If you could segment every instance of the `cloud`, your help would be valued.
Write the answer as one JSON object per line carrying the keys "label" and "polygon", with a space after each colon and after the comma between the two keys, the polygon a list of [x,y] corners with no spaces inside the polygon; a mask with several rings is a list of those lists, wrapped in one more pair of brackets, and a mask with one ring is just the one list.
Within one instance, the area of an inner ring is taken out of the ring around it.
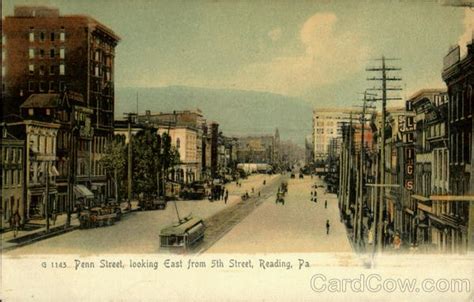
{"label": "cloud", "polygon": [[277,41],[281,38],[282,32],[281,28],[277,27],[279,28],[275,28],[268,32],[268,36],[273,42]]}
{"label": "cloud", "polygon": [[327,12],[314,14],[304,23],[299,32],[299,40],[304,50],[299,54],[293,56],[275,57],[266,62],[254,63],[243,67],[237,74],[236,85],[247,89],[267,91],[291,95],[302,95],[315,87],[342,81],[350,75],[363,69],[368,57],[369,50],[358,33],[347,30],[343,32],[337,28],[338,19],[334,13]]}
{"label": "cloud", "polygon": [[474,29],[474,11],[466,8],[464,11],[464,17],[463,22],[464,28],[464,32],[459,39],[458,43],[460,46],[462,54],[465,54],[467,50],[466,45],[472,41],[474,34],[473,35]]}

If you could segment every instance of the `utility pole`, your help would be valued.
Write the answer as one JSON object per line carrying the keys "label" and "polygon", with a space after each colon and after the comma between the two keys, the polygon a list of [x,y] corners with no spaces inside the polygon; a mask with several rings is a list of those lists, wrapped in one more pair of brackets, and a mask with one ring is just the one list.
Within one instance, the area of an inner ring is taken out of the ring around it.
{"label": "utility pole", "polygon": [[350,195],[351,179],[351,172],[352,152],[352,111],[350,114],[349,130],[348,134],[349,138],[349,146],[347,156],[347,171],[346,190],[346,200],[345,213],[349,212]]}
{"label": "utility pole", "polygon": [[128,122],[128,139],[129,137],[128,146],[128,167],[127,171],[128,189],[128,202],[131,202],[132,196],[132,143],[133,139],[132,137],[131,128],[132,118],[138,114],[134,113],[125,113],[123,114],[127,116]]}
{"label": "utility pole", "polygon": [[49,186],[49,162],[44,162],[45,164],[45,176],[46,180],[45,195],[46,193],[45,202],[45,207],[46,227],[46,232],[48,233],[50,230],[49,211],[50,213],[49,204],[49,195],[50,191]]}
{"label": "utility pole", "polygon": [[360,117],[361,127],[361,139],[359,164],[358,183],[358,190],[356,208],[356,217],[357,221],[354,229],[355,233],[354,235],[357,243],[362,243],[363,233],[362,225],[364,198],[363,190],[365,177],[364,173],[365,159],[365,128],[367,120],[366,121],[367,108],[376,108],[367,104],[370,99],[368,99],[368,95],[375,96],[377,95],[370,94],[365,91],[364,94],[362,109],[362,113]]}
{"label": "utility pole", "polygon": [[[385,184],[385,167],[386,163],[385,158],[385,134],[386,112],[386,105],[388,100],[400,100],[403,98],[397,97],[387,97],[387,91],[392,90],[401,90],[401,87],[387,87],[387,82],[392,81],[401,81],[401,77],[387,77],[387,71],[400,71],[402,68],[394,67],[390,67],[386,66],[386,61],[400,60],[398,59],[387,59],[383,55],[381,59],[376,59],[382,62],[382,67],[377,67],[367,68],[366,71],[374,71],[383,73],[381,78],[374,77],[366,79],[372,81],[382,81],[382,87],[367,89],[370,90],[377,90],[382,91],[382,98],[374,98],[374,100],[382,100],[382,120],[380,129],[381,133],[380,174],[380,184]],[[378,252],[382,251],[383,211],[385,207],[385,189],[383,186],[380,191],[379,202],[379,206],[377,224],[376,244]]]}

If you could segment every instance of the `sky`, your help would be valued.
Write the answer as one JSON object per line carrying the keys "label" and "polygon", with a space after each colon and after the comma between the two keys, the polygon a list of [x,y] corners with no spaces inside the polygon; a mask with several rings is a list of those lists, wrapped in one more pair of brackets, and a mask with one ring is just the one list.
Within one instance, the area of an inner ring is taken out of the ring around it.
{"label": "sky", "polygon": [[239,0],[188,1],[114,0],[12,0],[3,2],[3,15],[12,15],[14,5],[34,4],[58,7],[62,14],[86,14],[95,18],[115,31],[122,39],[116,50],[116,87],[159,87],[175,85],[263,91],[298,97],[316,107],[347,106],[356,103],[364,89],[378,84],[366,80],[370,75],[365,69],[379,64],[375,59],[383,56],[401,59],[390,63],[403,69],[397,74],[404,79],[400,84],[405,90],[399,95],[405,97],[422,88],[446,87],[441,78],[442,61],[450,46],[462,43],[463,49],[472,36],[474,11],[466,8],[443,6],[441,1],[379,1],[275,0]]}

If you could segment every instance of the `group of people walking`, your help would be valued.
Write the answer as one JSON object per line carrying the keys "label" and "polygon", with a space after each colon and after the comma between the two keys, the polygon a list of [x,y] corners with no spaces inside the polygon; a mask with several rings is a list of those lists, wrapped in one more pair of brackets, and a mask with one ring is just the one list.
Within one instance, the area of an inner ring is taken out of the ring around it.
{"label": "group of people walking", "polygon": [[[318,196],[316,188],[318,187],[315,185],[313,185],[313,191],[311,191],[311,201],[317,203],[317,196]],[[328,218],[326,221],[326,231],[327,235],[329,234],[330,226],[330,222]],[[325,198],[324,204],[324,208],[327,209],[328,202]],[[324,194],[328,193],[327,192],[327,190],[326,190]]]}

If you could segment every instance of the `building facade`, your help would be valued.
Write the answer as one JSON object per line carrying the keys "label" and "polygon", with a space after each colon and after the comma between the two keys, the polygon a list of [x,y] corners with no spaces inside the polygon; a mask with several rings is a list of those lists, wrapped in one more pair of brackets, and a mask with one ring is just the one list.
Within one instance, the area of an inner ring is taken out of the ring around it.
{"label": "building facade", "polygon": [[[314,109],[313,114],[312,140],[314,161],[325,161],[328,156],[328,147],[331,139],[342,135],[342,126],[345,122],[349,122],[351,118],[351,111],[346,109],[334,108],[321,108],[319,109]],[[353,118],[356,118],[354,114]]]}
{"label": "building facade", "polygon": [[0,161],[1,171],[1,210],[1,224],[0,228],[2,229],[11,227],[10,223],[10,219],[17,211],[21,218],[21,224],[25,224],[24,181],[24,156],[25,158],[24,148],[25,142],[9,133],[8,127],[3,122],[0,127],[2,137],[0,141],[1,157]]}
{"label": "building facade", "polygon": [[[255,136],[239,137],[237,143],[237,161],[240,163],[260,163],[273,164],[274,146],[274,136],[270,135],[265,135],[263,136]],[[283,157],[282,153],[279,155]]]}
{"label": "building facade", "polygon": [[64,92],[66,90],[77,92],[83,96],[86,108],[92,110],[91,123],[93,130],[93,137],[87,145],[88,151],[81,155],[89,157],[78,167],[78,173],[83,166],[83,173],[77,176],[87,182],[87,187],[92,190],[98,200],[104,200],[110,189],[104,170],[100,167],[99,162],[105,151],[105,145],[113,136],[114,102],[114,74],[115,48],[120,39],[112,30],[90,17],[82,15],[60,15],[59,9],[37,6],[15,6],[14,16],[6,16],[2,21],[2,54],[4,58],[2,66],[2,94],[5,100],[4,114],[19,114],[19,107],[31,94]]}
{"label": "building facade", "polygon": [[468,249],[474,251],[474,197],[474,159],[472,134],[474,130],[474,121],[473,117],[474,105],[473,95],[474,79],[474,40],[471,40],[467,46],[468,51],[465,57],[461,58],[459,46],[451,49],[444,59],[442,77],[446,84],[449,98],[448,105],[448,111],[449,159],[449,188],[450,194],[436,196],[432,198],[450,204],[450,210],[453,215],[449,215],[453,225],[457,226],[459,232],[455,233],[454,248],[460,251]]}

